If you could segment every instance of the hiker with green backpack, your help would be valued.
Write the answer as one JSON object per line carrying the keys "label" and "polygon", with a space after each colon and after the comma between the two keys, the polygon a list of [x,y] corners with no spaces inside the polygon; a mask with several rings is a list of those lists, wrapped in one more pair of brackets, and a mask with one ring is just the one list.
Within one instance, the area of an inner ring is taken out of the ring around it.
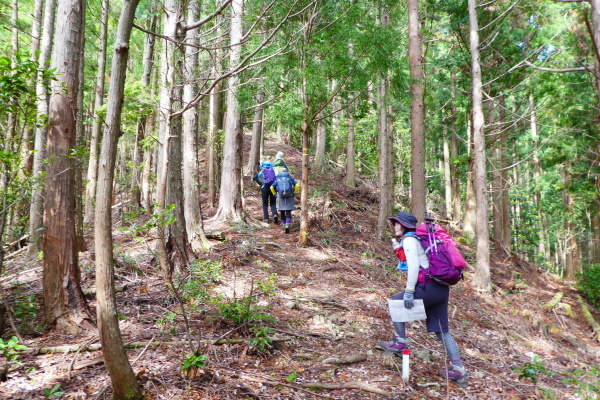
{"label": "hiker with green backpack", "polygon": [[[463,276],[459,266],[456,272],[452,270],[455,264],[449,261],[449,265],[443,265],[439,267],[440,262],[434,257],[441,256],[449,258],[446,254],[446,244],[438,236],[434,236],[434,229],[440,227],[432,224],[425,227],[426,232],[424,237],[418,234],[417,219],[414,215],[403,210],[397,216],[388,218],[391,223],[395,236],[392,240],[393,249],[400,261],[398,269],[407,272],[407,281],[405,291],[393,297],[392,300],[403,300],[404,308],[409,310],[414,307],[415,299],[422,299],[425,309],[427,332],[434,332],[445,348],[451,364],[450,369],[446,368],[440,370],[440,376],[455,382],[460,386],[467,386],[467,375],[462,362],[458,345],[449,331],[448,312],[448,305],[450,290],[450,285],[455,283]],[[396,337],[391,341],[382,341],[378,343],[379,347],[400,356],[407,347],[406,330],[406,322],[393,322]],[[460,274],[460,276],[445,277],[443,273]],[[427,243],[427,248],[423,247],[423,242]],[[446,269],[439,273],[438,269]]]}

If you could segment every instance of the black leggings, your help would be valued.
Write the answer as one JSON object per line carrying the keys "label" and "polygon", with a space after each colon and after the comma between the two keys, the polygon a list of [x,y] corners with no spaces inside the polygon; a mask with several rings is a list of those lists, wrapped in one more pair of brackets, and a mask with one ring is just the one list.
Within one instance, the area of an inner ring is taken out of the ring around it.
{"label": "black leggings", "polygon": [[285,221],[288,219],[290,220],[288,223],[291,223],[292,214],[292,210],[280,210],[280,214],[282,222],[282,223],[286,223]]}
{"label": "black leggings", "polygon": [[276,199],[275,195],[273,195],[270,189],[272,185],[263,185],[261,189],[263,210],[264,219],[269,219],[269,203],[270,205],[273,217],[277,217]]}

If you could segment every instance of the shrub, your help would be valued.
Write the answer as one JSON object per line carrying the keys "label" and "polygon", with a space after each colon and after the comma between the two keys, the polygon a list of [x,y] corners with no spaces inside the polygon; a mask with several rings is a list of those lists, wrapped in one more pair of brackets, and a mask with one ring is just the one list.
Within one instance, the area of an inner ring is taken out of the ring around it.
{"label": "shrub", "polygon": [[590,304],[596,308],[600,308],[600,264],[599,264],[582,269],[584,270],[580,273],[579,272],[577,279],[578,281],[577,288]]}

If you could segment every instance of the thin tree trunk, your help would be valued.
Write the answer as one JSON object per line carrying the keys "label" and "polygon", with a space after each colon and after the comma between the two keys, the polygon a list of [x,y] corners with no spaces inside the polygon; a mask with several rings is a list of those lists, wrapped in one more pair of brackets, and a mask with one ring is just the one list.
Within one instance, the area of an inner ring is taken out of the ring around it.
{"label": "thin tree trunk", "polygon": [[[302,132],[302,164],[301,169],[302,171],[300,201],[301,206],[300,217],[300,228],[298,244],[303,247],[309,246],[309,220],[308,209],[309,185],[308,187],[310,155],[309,157],[310,140],[311,118],[310,99],[308,91],[308,79],[305,73],[303,73],[300,87],[303,111],[301,128]],[[303,40],[300,51],[300,67],[301,71],[306,71],[307,65],[307,53],[306,48],[309,44],[310,34],[313,28],[312,21],[310,17],[303,32]]]}
{"label": "thin tree trunk", "polygon": [[[216,148],[218,142],[217,138],[222,127],[221,92],[222,85],[220,80],[211,90],[209,102],[209,119],[207,137],[205,164],[206,176],[208,184],[207,192],[208,196],[208,206],[212,208],[216,206],[217,186],[218,184],[216,167],[221,150]],[[212,65],[211,73],[213,77],[218,77],[221,73],[221,69],[220,65],[221,61],[222,51],[218,49],[215,52],[215,59]],[[217,37],[221,36],[221,27],[222,18],[218,15],[215,20]],[[218,8],[223,0],[216,0]]]}
{"label": "thin tree trunk", "polygon": [[264,101],[264,93],[260,90],[256,96],[256,106],[254,114],[254,119],[252,127],[252,135],[250,152],[245,175],[253,177],[256,172],[260,161],[262,143],[263,114],[264,108],[262,104]]}
{"label": "thin tree trunk", "polygon": [[349,108],[347,112],[348,126],[348,130],[346,166],[346,184],[350,187],[356,187],[356,176],[355,153],[355,139],[354,118],[353,109]]}
{"label": "thin tree trunk", "polygon": [[114,274],[111,207],[112,191],[117,144],[119,135],[127,64],[129,53],[129,40],[136,8],[139,0],[124,0],[115,43],[115,50],[113,55],[106,121],[106,128],[103,138],[98,175],[97,200],[95,214],[96,289],[98,328],[105,363],[110,376],[113,390],[113,400],[127,400],[142,399],[143,395],[124,349],[119,324],[115,292]]}
{"label": "thin tree trunk", "polygon": [[94,214],[94,206],[96,187],[96,182],[98,163],[98,153],[101,140],[102,124],[104,122],[98,114],[98,111],[102,106],[104,100],[106,63],[107,37],[109,6],[109,0],[102,0],[102,10],[100,40],[100,46],[98,57],[98,68],[94,90],[95,94],[94,107],[95,114],[90,143],[90,153],[87,174],[87,178],[84,222],[90,223]]}
{"label": "thin tree trunk", "polygon": [[535,103],[533,94],[531,91],[529,95],[529,100],[531,111],[530,128],[533,147],[533,157],[534,189],[534,203],[537,210],[539,220],[538,241],[538,252],[545,257],[546,253],[547,232],[544,215],[542,208],[542,196],[540,184],[541,174],[541,170],[539,158],[539,138],[537,132],[537,118],[535,110]]}
{"label": "thin tree trunk", "polygon": [[[452,102],[451,109],[451,122],[452,134],[450,140],[450,156],[453,161],[451,164],[452,188],[452,194],[453,210],[452,215],[453,221],[457,222],[461,220],[461,210],[460,181],[459,177],[458,166],[454,160],[456,160],[458,156],[458,148],[457,111],[456,102]],[[455,98],[456,94],[456,73],[453,69],[451,72],[451,98]]]}
{"label": "thin tree trunk", "polygon": [[81,42],[82,24],[81,16],[83,11],[81,0],[61,0],[58,6],[58,20],[54,45],[53,66],[56,70],[57,81],[53,84],[53,90],[49,107],[48,157],[52,160],[47,166],[44,211],[44,227],[43,248],[44,252],[43,269],[43,286],[45,315],[48,326],[55,326],[61,332],[76,333],[81,329],[83,321],[88,319],[90,315],[80,284],[80,273],[78,265],[78,252],[75,231],[75,211],[74,172],[73,163],[69,155],[74,147],[76,126],[75,115],[76,98],[79,88],[78,75],[79,59],[79,47]]}
{"label": "thin tree trunk", "polygon": [[[85,60],[85,25],[80,48],[80,59],[78,75],[79,84],[82,89],[78,91],[77,97],[76,134],[76,146],[81,147],[85,145],[84,103],[85,69],[83,60]],[[86,245],[84,237],[83,220],[83,200],[81,194],[83,184],[82,175],[83,171],[82,164],[82,160],[78,159],[75,165],[75,228],[78,252],[86,251]],[[83,0],[82,20],[85,21],[86,9],[86,0]]]}
{"label": "thin tree trunk", "polygon": [[[182,150],[183,156],[183,207],[186,229],[192,250],[198,253],[211,245],[203,232],[200,198],[198,152],[197,138],[198,132],[198,116],[196,107],[192,107],[183,114]],[[191,102],[196,94],[197,88],[193,83],[198,72],[198,56],[196,47],[186,46],[185,51],[183,100],[185,104]],[[198,19],[200,14],[200,2],[191,2],[188,7],[188,23],[192,23]],[[190,29],[187,33],[186,42],[192,45],[197,45],[196,32]]]}
{"label": "thin tree trunk", "polygon": [[418,0],[408,0],[409,57],[410,75],[411,110],[411,143],[412,147],[411,196],[411,201],[412,213],[419,219],[423,218],[426,210],[426,191],[425,168],[425,131],[424,98],[424,78],[422,64],[421,45],[419,23],[419,13]]}
{"label": "thin tree trunk", "polygon": [[463,234],[474,238],[475,234],[476,216],[476,201],[473,182],[474,176],[473,144],[472,117],[467,120],[467,146],[469,158],[468,164],[468,168],[466,176],[467,181],[466,184],[466,191],[465,198],[466,208],[464,213],[463,228],[462,227]]}
{"label": "thin tree trunk", "polygon": [[448,127],[444,124],[443,151],[443,172],[444,176],[445,198],[445,204],[446,218],[450,220],[452,217],[452,178],[450,164],[450,147],[448,131]]}
{"label": "thin tree trunk", "polygon": [[315,156],[314,159],[314,168],[319,171],[323,171],[325,163],[325,155],[327,136],[327,132],[324,120],[320,118],[324,116],[322,110],[317,116],[318,120],[316,128]]}
{"label": "thin tree trunk", "polygon": [[[244,212],[241,202],[241,165],[240,161],[242,152],[240,114],[237,95],[239,88],[239,76],[235,74],[227,80],[227,112],[224,127],[225,135],[223,156],[222,175],[219,197],[219,207],[213,219],[224,221],[241,221],[244,217]],[[242,27],[243,1],[235,1],[231,3],[230,54],[229,62],[230,68],[237,66],[240,60],[243,35]]]}
{"label": "thin tree trunk", "polygon": [[[31,36],[30,59],[32,63],[37,61],[38,57],[38,52],[40,48],[41,25],[43,13],[44,0],[34,0],[34,9],[31,32]],[[33,164],[33,158],[34,142],[33,138],[34,128],[28,125],[25,128],[23,135],[23,148],[22,169],[28,177],[32,174]]]}
{"label": "thin tree trunk", "polygon": [[573,183],[572,178],[571,163],[567,162],[565,165],[565,192],[566,202],[565,207],[567,211],[565,219],[567,238],[565,251],[567,260],[566,269],[566,275],[567,279],[573,279],[576,273],[580,271],[579,258],[579,248],[576,240],[577,236],[577,230],[575,222],[571,219],[576,215],[575,208],[575,202],[573,194],[570,189]]}
{"label": "thin tree trunk", "polygon": [[[505,131],[500,138],[500,161],[501,173],[500,171],[502,185],[501,196],[502,232],[502,241],[503,247],[509,255],[511,252],[511,240],[512,236],[511,225],[510,202],[509,193],[510,186],[509,177],[509,168],[507,159],[508,155],[507,133]],[[499,99],[500,111],[500,121],[503,122],[506,120],[505,113],[505,100],[504,95],[501,95]]]}
{"label": "thin tree trunk", "polygon": [[474,160],[474,187],[476,195],[476,270],[474,278],[475,288],[487,292],[491,290],[489,243],[488,208],[486,163],[483,108],[483,96],[479,47],[479,38],[476,0],[468,0],[470,33],[470,41],[472,76],[473,122]]}
{"label": "thin tree trunk", "polygon": [[[377,238],[381,240],[385,239],[387,227],[388,227],[387,219],[390,215],[390,211],[392,207],[390,200],[393,189],[393,170],[389,169],[390,162],[388,158],[389,156],[389,149],[393,144],[389,141],[388,128],[388,109],[387,105],[388,89],[388,81],[387,70],[381,73],[378,91],[378,150],[379,156],[378,175],[380,192],[379,197],[379,204],[377,230]],[[380,24],[385,29],[389,23],[389,15],[387,10],[382,6],[380,13]]]}
{"label": "thin tree trunk", "polygon": [[[189,243],[185,229],[185,220],[183,212],[181,166],[182,168],[181,135],[181,118],[171,116],[173,109],[181,105],[182,94],[177,80],[181,71],[177,68],[179,55],[175,44],[171,41],[165,41],[161,69],[160,122],[161,129],[160,136],[160,149],[157,167],[157,210],[159,214],[169,212],[168,206],[175,206],[170,212],[175,217],[175,221],[168,226],[161,224],[157,227],[157,252],[162,270],[168,283],[174,267],[172,253],[176,252],[180,254],[182,262],[187,263]],[[179,0],[167,0],[164,6],[164,36],[182,42],[179,26],[182,14],[181,5]]]}
{"label": "thin tree trunk", "polygon": [[[142,147],[142,142],[145,138],[149,137],[154,127],[155,115],[155,110],[148,116],[142,116],[138,122],[136,142],[136,148],[134,158],[134,171],[132,175],[132,205],[136,207],[143,207],[151,215],[153,205],[151,199],[150,180],[150,169],[154,150],[154,146],[144,149]],[[155,36],[151,34],[145,36],[143,62],[144,71],[142,77],[142,85],[153,94],[155,93],[156,85],[149,87],[152,83],[155,43]],[[156,29],[158,19],[157,15],[153,15],[150,22],[149,29],[153,33]],[[140,172],[140,164],[143,165]]]}
{"label": "thin tree trunk", "polygon": [[[42,175],[45,168],[43,161],[46,155],[46,144],[48,125],[45,124],[35,129],[33,168],[32,174],[33,178],[33,184],[32,197],[30,211],[30,231],[31,243],[29,247],[29,254],[36,254],[42,249],[41,232],[43,225],[43,188]],[[46,0],[44,16],[43,30],[41,44],[41,51],[38,64],[40,68],[47,68],[53,48],[54,30],[54,24],[57,0]],[[48,114],[48,93],[41,74],[38,74],[36,87],[37,107],[37,119],[41,120],[44,116]]]}

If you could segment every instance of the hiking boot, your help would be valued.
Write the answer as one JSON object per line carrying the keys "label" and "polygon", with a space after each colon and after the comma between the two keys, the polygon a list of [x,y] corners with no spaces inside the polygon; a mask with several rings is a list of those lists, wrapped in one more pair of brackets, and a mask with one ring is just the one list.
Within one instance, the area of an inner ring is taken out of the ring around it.
{"label": "hiking boot", "polygon": [[269,219],[264,219],[264,222],[268,224],[272,223],[271,222],[271,220]]}
{"label": "hiking boot", "polygon": [[387,351],[401,355],[403,350],[407,348],[407,347],[406,343],[401,342],[397,341],[390,341],[388,342],[384,341],[380,341],[378,344],[379,347],[386,351]]}
{"label": "hiking boot", "polygon": [[285,223],[284,228],[286,234],[289,233],[290,233],[290,229],[289,224],[286,224]]}
{"label": "hiking boot", "polygon": [[278,224],[279,222],[279,220],[277,216],[276,216],[273,218],[274,224]]}
{"label": "hiking boot", "polygon": [[451,369],[443,369],[439,371],[440,375],[444,378],[454,382],[460,387],[464,387],[468,386],[467,376],[464,368],[459,366],[453,365]]}

